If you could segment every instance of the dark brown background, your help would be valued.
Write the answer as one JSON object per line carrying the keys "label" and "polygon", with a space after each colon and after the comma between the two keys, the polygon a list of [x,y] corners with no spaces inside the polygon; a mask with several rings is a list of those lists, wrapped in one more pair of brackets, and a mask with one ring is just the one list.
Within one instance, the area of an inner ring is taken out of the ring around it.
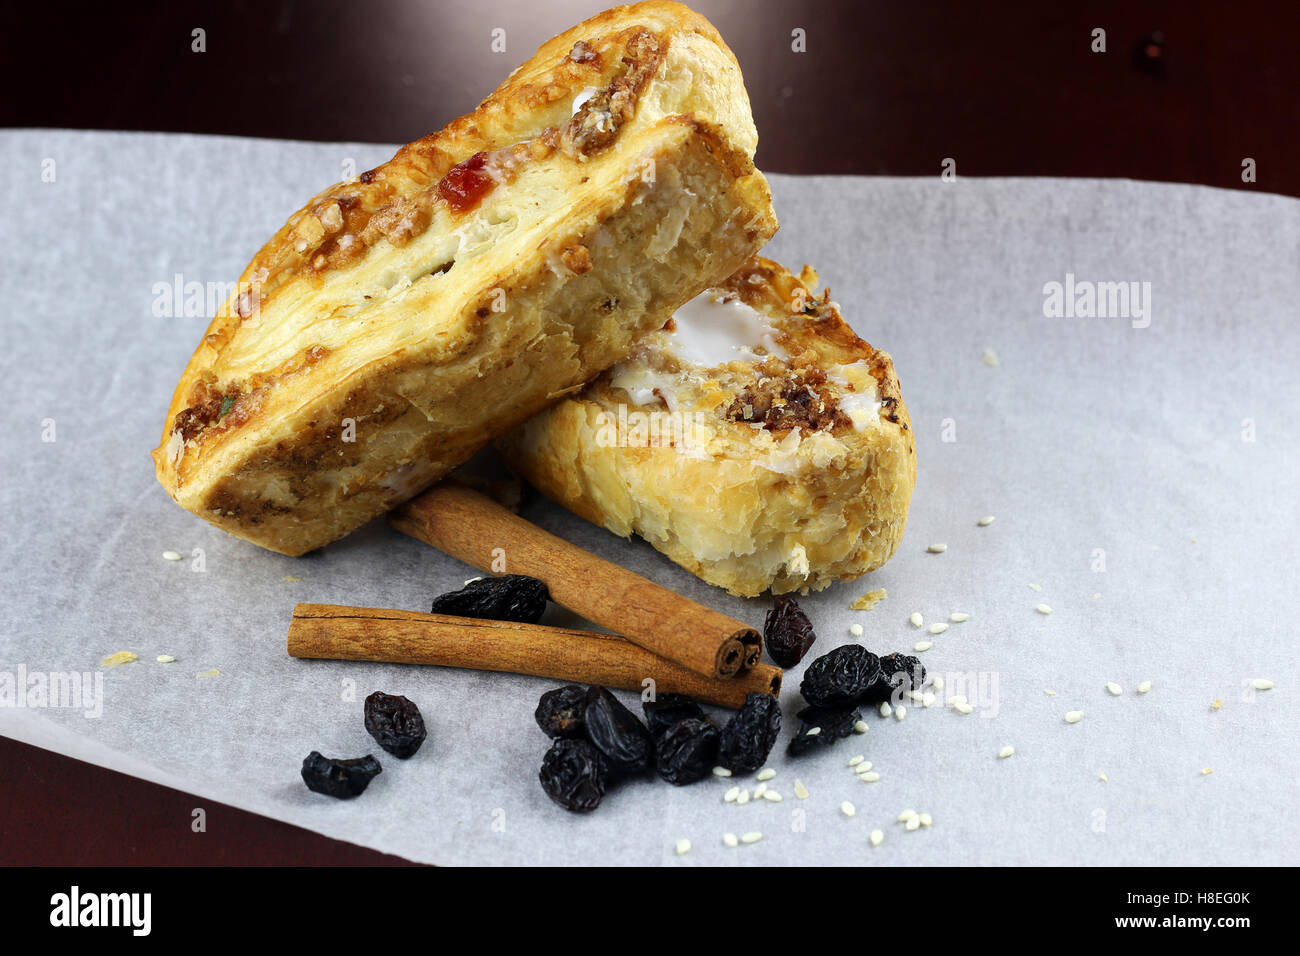
{"label": "dark brown background", "polygon": [[[1299,195],[1300,3],[1157,2],[1061,3],[1048,0],[947,4],[881,0],[699,0],[693,5],[716,23],[742,63],[761,137],[758,165],[775,172],[937,175],[946,156],[962,175],[1113,176],[1196,183]],[[210,3],[183,0],[164,4],[7,3],[1,6],[0,125],[179,131],[304,139],[401,143],[425,134],[472,108],[542,41],[605,5],[577,0],[347,0]],[[0,738],[0,862],[39,864],[359,864],[401,861]],[[189,815],[197,805],[208,809],[207,833],[192,834]],[[506,29],[507,53],[490,53],[491,30]],[[191,29],[206,30],[206,53],[191,53]],[[1107,53],[1091,53],[1091,30],[1107,32]],[[791,52],[791,30],[806,30],[807,53]],[[1242,159],[1257,162],[1257,183],[1241,182]]]}

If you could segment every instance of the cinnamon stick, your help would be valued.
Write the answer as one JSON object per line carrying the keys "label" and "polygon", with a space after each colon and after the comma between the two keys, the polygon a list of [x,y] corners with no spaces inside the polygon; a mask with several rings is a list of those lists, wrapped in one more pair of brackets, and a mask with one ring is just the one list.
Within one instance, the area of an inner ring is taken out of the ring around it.
{"label": "cinnamon stick", "polygon": [[754,628],[668,590],[631,571],[593,555],[519,517],[486,496],[453,482],[440,483],[389,514],[389,523],[398,530],[415,537],[476,568],[492,573],[494,560],[503,554],[508,571],[544,580],[554,601],[596,624],[616,632],[654,654],[708,677],[728,677],[759,662],[762,639]]}
{"label": "cinnamon stick", "polygon": [[654,680],[655,693],[682,693],[698,700],[738,709],[751,691],[779,695],[782,670],[762,663],[730,678],[711,678],[654,655],[632,642],[607,634],[529,624],[473,619],[406,611],[299,603],[294,610],[286,644],[292,657],[434,665],[516,673],[621,689],[642,690],[647,679]]}

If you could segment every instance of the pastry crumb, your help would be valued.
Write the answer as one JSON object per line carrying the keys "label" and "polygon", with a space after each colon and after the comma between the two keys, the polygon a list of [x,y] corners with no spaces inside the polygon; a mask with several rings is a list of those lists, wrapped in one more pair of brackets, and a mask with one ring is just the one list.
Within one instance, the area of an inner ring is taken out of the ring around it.
{"label": "pastry crumb", "polygon": [[213,668],[207,671],[198,673],[197,672],[196,677],[213,677],[220,676],[221,673],[219,669]]}
{"label": "pastry crumb", "polygon": [[102,659],[101,666],[105,668],[114,668],[125,664],[134,662],[138,660],[138,655],[130,651],[118,651]]}
{"label": "pastry crumb", "polygon": [[850,606],[852,610],[868,610],[872,608],[887,597],[887,592],[885,588],[879,588],[868,592],[857,598]]}

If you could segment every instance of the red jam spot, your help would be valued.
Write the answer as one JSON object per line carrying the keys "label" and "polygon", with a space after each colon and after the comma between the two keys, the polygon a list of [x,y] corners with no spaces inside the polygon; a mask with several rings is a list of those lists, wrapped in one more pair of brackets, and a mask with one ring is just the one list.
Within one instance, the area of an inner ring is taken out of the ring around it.
{"label": "red jam spot", "polygon": [[475,208],[494,185],[492,178],[485,172],[487,152],[479,152],[450,169],[438,185],[438,193],[454,212],[462,212]]}

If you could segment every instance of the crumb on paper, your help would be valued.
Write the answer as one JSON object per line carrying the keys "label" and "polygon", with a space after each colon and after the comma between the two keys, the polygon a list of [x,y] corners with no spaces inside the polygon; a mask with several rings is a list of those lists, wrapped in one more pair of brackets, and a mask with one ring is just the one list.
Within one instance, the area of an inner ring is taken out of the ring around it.
{"label": "crumb on paper", "polygon": [[1099,771],[1099,780],[1102,782],[1108,782],[1108,778],[1107,774],[1103,771]]}
{"label": "crumb on paper", "polygon": [[301,581],[300,577],[292,576],[286,576],[282,577],[282,582],[296,583]]}
{"label": "crumb on paper", "polygon": [[1200,774],[1203,776],[1207,776],[1214,773],[1214,769],[1209,767],[1205,767],[1200,770]]}
{"label": "crumb on paper", "polygon": [[985,348],[982,358],[983,363],[990,367],[998,367],[1000,364],[998,357],[995,351],[990,348]]}
{"label": "crumb on paper", "polygon": [[855,600],[850,606],[852,610],[868,610],[872,608],[887,597],[887,592],[885,588],[878,588],[862,595]]}
{"label": "crumb on paper", "polygon": [[790,574],[803,577],[807,577],[811,571],[805,547],[801,544],[796,544],[791,550],[790,556],[786,563],[787,568]]}
{"label": "crumb on paper", "polygon": [[198,673],[194,676],[199,677],[215,677],[221,674],[220,670],[216,668],[209,669],[211,670]]}
{"label": "crumb on paper", "polygon": [[1222,701],[1216,698],[1210,705],[1210,711],[1216,711],[1221,710],[1222,706]]}
{"label": "crumb on paper", "polygon": [[133,652],[124,650],[109,655],[102,659],[101,664],[102,667],[111,669],[125,664],[134,662],[138,660],[138,655]]}

